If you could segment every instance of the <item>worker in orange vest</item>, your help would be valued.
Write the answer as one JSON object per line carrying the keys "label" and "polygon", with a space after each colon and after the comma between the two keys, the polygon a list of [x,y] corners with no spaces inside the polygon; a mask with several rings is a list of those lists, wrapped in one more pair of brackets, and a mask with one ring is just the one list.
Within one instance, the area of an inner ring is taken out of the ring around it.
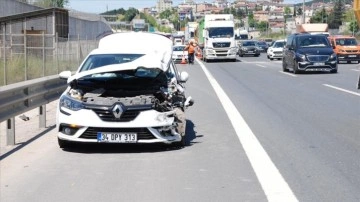
{"label": "worker in orange vest", "polygon": [[191,40],[188,45],[183,49],[186,51],[188,51],[188,60],[189,64],[194,64],[194,58],[195,50],[197,47],[196,43],[192,40]]}

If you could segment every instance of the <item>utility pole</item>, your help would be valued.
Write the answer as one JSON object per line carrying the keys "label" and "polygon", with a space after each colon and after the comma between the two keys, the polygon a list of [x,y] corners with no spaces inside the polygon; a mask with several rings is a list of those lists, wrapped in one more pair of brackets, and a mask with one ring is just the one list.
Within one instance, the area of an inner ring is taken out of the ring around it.
{"label": "utility pole", "polygon": [[303,10],[302,13],[303,11],[302,17],[303,15],[302,23],[305,24],[305,0],[303,0]]}

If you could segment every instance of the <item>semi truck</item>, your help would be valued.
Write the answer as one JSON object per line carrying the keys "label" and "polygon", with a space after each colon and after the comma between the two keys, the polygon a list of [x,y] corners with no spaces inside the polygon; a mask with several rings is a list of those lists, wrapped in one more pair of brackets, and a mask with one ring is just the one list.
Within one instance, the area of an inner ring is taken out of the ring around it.
{"label": "semi truck", "polygon": [[219,59],[236,61],[236,56],[238,48],[235,40],[234,27],[234,18],[232,14],[206,14],[200,21],[195,34],[195,39],[202,50],[202,56],[204,61],[206,62],[210,60],[217,60]]}

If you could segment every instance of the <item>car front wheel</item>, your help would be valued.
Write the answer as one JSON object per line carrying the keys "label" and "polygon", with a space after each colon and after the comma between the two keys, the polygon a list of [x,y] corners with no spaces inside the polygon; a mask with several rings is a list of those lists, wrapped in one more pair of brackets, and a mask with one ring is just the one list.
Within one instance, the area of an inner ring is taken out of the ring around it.
{"label": "car front wheel", "polygon": [[288,72],[289,70],[288,71],[287,66],[283,58],[282,65],[283,72]]}
{"label": "car front wheel", "polygon": [[294,61],[293,73],[295,74],[299,74],[300,70],[299,72],[298,66],[298,62]]}

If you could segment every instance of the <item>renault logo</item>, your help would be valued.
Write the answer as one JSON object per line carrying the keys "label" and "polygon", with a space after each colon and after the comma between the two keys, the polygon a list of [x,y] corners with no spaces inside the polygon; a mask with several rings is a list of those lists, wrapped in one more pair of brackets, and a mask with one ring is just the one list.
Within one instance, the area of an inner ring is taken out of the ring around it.
{"label": "renault logo", "polygon": [[115,118],[119,119],[121,116],[123,112],[123,109],[121,105],[120,104],[116,104],[113,108],[112,111]]}

